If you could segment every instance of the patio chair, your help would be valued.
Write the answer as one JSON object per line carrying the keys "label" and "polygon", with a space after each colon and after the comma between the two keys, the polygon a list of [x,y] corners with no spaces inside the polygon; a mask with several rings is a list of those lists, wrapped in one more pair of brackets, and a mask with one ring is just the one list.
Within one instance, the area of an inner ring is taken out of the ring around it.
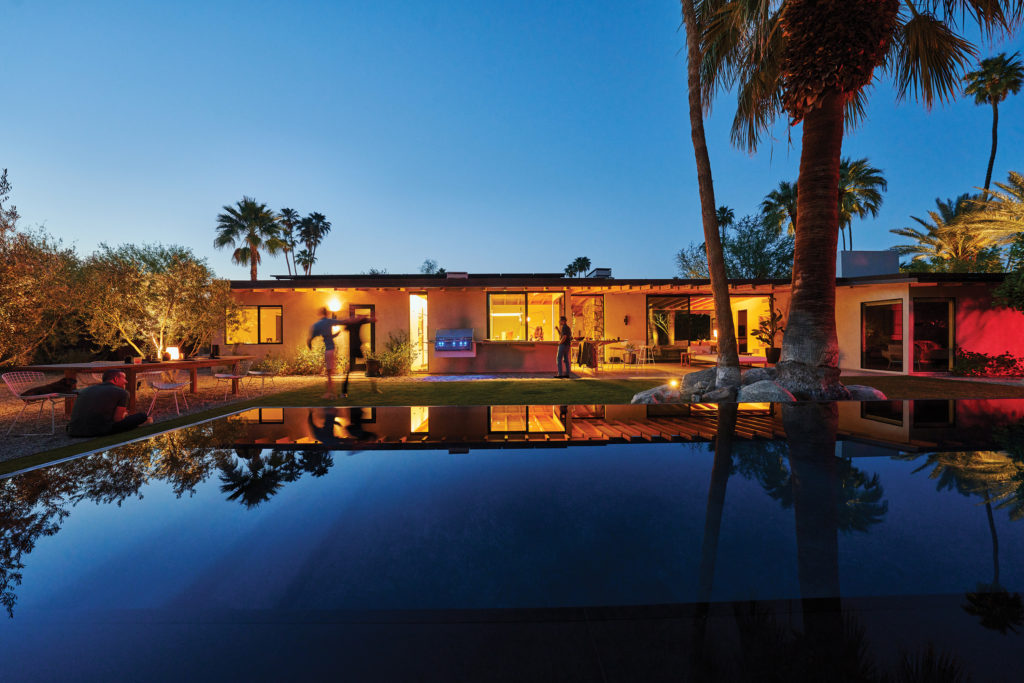
{"label": "patio chair", "polygon": [[39,386],[45,382],[45,374],[37,371],[20,371],[4,373],[2,379],[9,389],[23,404],[21,409],[6,432],[5,437],[9,436],[17,422],[30,404],[39,403],[39,417],[41,417],[46,403],[49,403],[51,412],[51,428],[49,433],[38,432],[17,434],[16,436],[54,435],[55,431],[55,404],[58,399],[64,398],[73,394],[53,393],[26,396],[22,396],[23,392],[35,386]]}
{"label": "patio chair", "polygon": [[249,369],[252,363],[251,361],[240,361],[237,373],[227,372],[215,373],[214,377],[217,382],[223,382],[226,384],[224,396],[225,401],[231,388],[231,384],[233,380],[238,380],[240,389],[244,390],[244,386],[241,381],[247,379],[249,374]]}
{"label": "patio chair", "polygon": [[250,369],[246,374],[247,378],[247,386],[251,387],[256,380],[260,380],[260,388],[259,393],[262,394],[265,390],[268,383],[272,388],[274,385],[274,380],[276,376],[276,373],[268,370],[254,370]]}
{"label": "patio chair", "polygon": [[147,382],[154,390],[153,398],[146,414],[152,416],[156,402],[161,394],[171,394],[174,398],[176,414],[180,415],[178,400],[179,393],[186,408],[189,408],[184,388],[190,384],[188,378],[182,373],[173,370],[165,373],[140,373],[145,377]]}

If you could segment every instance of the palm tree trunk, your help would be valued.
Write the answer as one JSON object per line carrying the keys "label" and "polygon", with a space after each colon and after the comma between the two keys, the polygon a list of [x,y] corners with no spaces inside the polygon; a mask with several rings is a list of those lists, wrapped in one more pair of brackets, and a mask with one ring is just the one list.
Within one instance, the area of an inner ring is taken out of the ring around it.
{"label": "palm tree trunk", "polygon": [[[992,101],[993,110],[992,143],[987,169],[984,186],[985,192],[989,189],[997,146],[998,109],[998,102]],[[985,199],[989,199],[986,193]]]}
{"label": "palm tree trunk", "polygon": [[250,247],[250,269],[251,281],[257,281],[257,268],[258,252],[255,247]]}
{"label": "palm tree trunk", "polygon": [[993,585],[998,587],[1000,578],[999,573],[999,559],[998,538],[993,516],[991,504],[989,500],[990,495],[987,488],[985,494],[986,501],[985,505],[990,533],[992,539],[993,569]]}
{"label": "palm tree trunk", "polygon": [[697,171],[702,220],[711,286],[714,300],[719,342],[717,386],[738,386],[740,379],[737,345],[729,299],[728,284],[721,241],[719,237],[712,174],[703,123],[700,70],[701,58],[699,41],[700,37],[693,0],[681,0],[687,46],[687,73],[689,113],[692,143],[694,148]]}
{"label": "palm tree trunk", "polygon": [[838,347],[835,314],[835,257],[839,230],[838,193],[840,157],[843,138],[844,102],[840,93],[833,91],[824,93],[821,106],[807,113],[803,123],[803,135],[797,197],[797,217],[791,299],[788,320],[784,334],[781,360],[778,365],[779,381],[800,398],[845,398],[847,394],[838,381]]}

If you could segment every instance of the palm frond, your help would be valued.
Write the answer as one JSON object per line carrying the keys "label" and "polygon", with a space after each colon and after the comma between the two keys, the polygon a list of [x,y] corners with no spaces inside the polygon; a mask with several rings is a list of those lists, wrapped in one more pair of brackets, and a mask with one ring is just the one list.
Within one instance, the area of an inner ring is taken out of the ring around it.
{"label": "palm frond", "polygon": [[961,71],[976,57],[976,50],[972,43],[956,33],[950,25],[929,13],[916,13],[909,20],[897,22],[896,32],[887,59],[886,68],[895,78],[898,102],[904,100],[908,94],[921,98],[929,110],[937,99],[941,102],[951,101],[957,96]]}

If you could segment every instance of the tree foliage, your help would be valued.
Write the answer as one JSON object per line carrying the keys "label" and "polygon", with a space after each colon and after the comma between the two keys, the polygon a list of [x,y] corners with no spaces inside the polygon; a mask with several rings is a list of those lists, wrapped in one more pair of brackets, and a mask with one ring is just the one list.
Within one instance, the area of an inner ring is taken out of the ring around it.
{"label": "tree foliage", "polygon": [[[729,279],[786,279],[790,277],[793,259],[794,239],[792,235],[784,235],[775,229],[766,217],[746,216],[735,223],[731,234],[722,243],[727,272]],[[706,250],[703,244],[691,243],[675,254],[676,268],[682,277],[696,279],[708,279]]]}
{"label": "tree foliage", "polygon": [[198,258],[188,249],[180,246],[146,245],[142,246],[126,245],[114,248],[102,243],[97,251],[85,261],[82,278],[83,316],[90,335],[101,346],[112,348],[127,344],[141,355],[159,355],[167,345],[194,349],[209,340],[213,329],[223,329],[236,310],[227,281],[216,279],[204,260]]}
{"label": "tree foliage", "polygon": [[66,331],[71,326],[78,299],[78,261],[74,252],[41,230],[23,232],[17,228],[18,213],[13,205],[5,205],[11,188],[5,169],[0,177],[0,367],[29,363],[38,348],[54,335]]}
{"label": "tree foliage", "polygon": [[585,276],[589,271],[591,267],[591,262],[589,257],[582,256],[574,259],[564,270],[566,276],[571,277],[578,277]]}
{"label": "tree foliage", "polygon": [[1001,248],[1014,239],[1014,233],[992,226],[987,227],[979,221],[986,205],[977,197],[967,193],[956,198],[944,201],[935,199],[936,209],[928,212],[928,220],[914,216],[910,217],[923,228],[907,227],[889,230],[894,234],[915,240],[892,248],[899,254],[912,257],[904,269],[912,271],[943,272],[998,272],[1002,271]]}

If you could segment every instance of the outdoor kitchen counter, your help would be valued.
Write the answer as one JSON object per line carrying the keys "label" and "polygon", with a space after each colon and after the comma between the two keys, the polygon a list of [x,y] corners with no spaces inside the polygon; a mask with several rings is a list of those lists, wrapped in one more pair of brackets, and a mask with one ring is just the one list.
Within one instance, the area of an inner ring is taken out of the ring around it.
{"label": "outdoor kitchen counter", "polygon": [[430,369],[431,373],[452,374],[490,372],[554,372],[557,341],[520,341],[476,340],[476,357],[440,357],[432,354],[430,360]]}

